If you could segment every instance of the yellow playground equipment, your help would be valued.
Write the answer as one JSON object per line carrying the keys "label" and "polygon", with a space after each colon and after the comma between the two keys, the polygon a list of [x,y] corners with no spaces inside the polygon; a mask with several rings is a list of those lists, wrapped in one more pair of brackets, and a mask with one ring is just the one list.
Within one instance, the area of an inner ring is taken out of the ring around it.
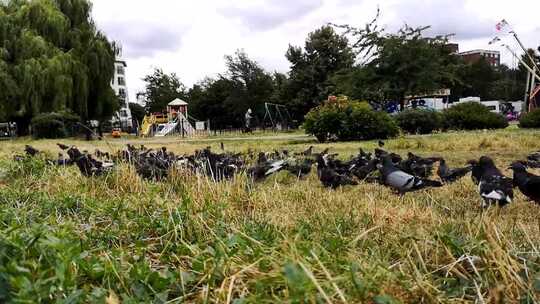
{"label": "yellow playground equipment", "polygon": [[153,136],[154,126],[158,124],[168,123],[168,116],[165,114],[158,113],[160,114],[156,114],[146,115],[143,120],[141,128],[141,136],[145,137],[149,137]]}

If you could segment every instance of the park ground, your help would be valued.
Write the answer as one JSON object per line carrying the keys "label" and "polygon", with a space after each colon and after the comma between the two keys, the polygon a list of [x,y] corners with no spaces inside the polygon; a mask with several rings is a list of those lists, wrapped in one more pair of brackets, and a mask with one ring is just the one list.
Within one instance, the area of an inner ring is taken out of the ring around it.
{"label": "park ground", "polygon": [[[301,181],[283,172],[253,187],[242,175],[233,181],[216,184],[204,178],[176,172],[164,182],[142,181],[128,165],[121,165],[109,177],[83,178],[75,168],[47,167],[41,160],[19,163],[12,162],[12,156],[22,151],[26,143],[56,156],[56,141],[21,139],[0,143],[0,302],[34,303],[38,302],[95,303],[431,303],[534,303],[540,302],[540,208],[517,192],[515,202],[504,209],[481,210],[477,190],[469,177],[443,188],[399,196],[379,185],[363,184],[334,191],[322,188],[315,173]],[[511,130],[463,132],[397,138],[387,142],[387,149],[402,154],[411,151],[420,155],[445,157],[451,166],[463,166],[467,160],[489,154],[506,174],[509,163],[540,149],[540,131]],[[355,153],[361,147],[368,151],[376,147],[375,141],[317,144],[311,137],[300,134],[202,139],[124,139],[89,142],[74,140],[62,141],[92,151],[97,147],[105,152],[120,149],[128,142],[159,148],[164,145],[176,153],[191,153],[208,145],[218,152],[221,142],[231,152],[262,151],[285,148],[291,151],[302,151],[312,144],[317,152],[329,146],[344,159]]]}

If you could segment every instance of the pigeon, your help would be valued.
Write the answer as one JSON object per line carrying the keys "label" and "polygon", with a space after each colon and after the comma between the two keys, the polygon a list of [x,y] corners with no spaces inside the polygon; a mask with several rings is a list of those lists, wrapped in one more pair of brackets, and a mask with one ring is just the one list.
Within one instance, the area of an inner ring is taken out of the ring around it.
{"label": "pigeon", "polygon": [[468,165],[472,167],[471,172],[471,178],[473,182],[477,185],[479,184],[482,177],[482,171],[477,160],[469,160],[467,163]]}
{"label": "pigeon", "polygon": [[391,153],[386,151],[382,149],[376,148],[374,152],[375,152],[375,157],[382,161],[386,156],[390,156],[394,164],[398,164],[403,161],[402,157],[399,155],[395,153]]}
{"label": "pigeon", "polygon": [[66,145],[61,143],[58,143],[56,144],[60,149],[65,151],[69,149],[70,147]]}
{"label": "pigeon", "polygon": [[501,207],[505,206],[513,201],[513,180],[504,176],[501,172],[495,165],[492,159],[486,156],[482,156],[476,165],[473,169],[473,175],[481,176],[478,184],[480,196],[483,198],[482,208],[486,208],[492,205],[496,204]]}
{"label": "pigeon", "polygon": [[67,158],[65,158],[63,153],[59,153],[58,156],[58,158],[55,163],[56,163],[57,166],[69,166],[73,164],[73,161],[71,159]]}
{"label": "pigeon", "polygon": [[40,151],[36,149],[29,145],[26,145],[24,150],[27,155],[33,157],[40,153]]}
{"label": "pigeon", "polygon": [[527,197],[535,202],[540,204],[540,176],[537,176],[528,172],[526,166],[520,162],[516,162],[511,165],[510,169],[513,170],[513,185],[518,188]]}
{"label": "pigeon", "polygon": [[325,187],[329,188],[336,189],[342,186],[351,185],[357,185],[358,183],[348,176],[344,174],[340,174],[328,166],[328,158],[327,160],[328,155],[317,155],[317,165],[318,163],[317,171],[319,179],[323,185]]}
{"label": "pigeon", "polygon": [[540,161],[532,161],[530,160],[526,162],[526,166],[530,168],[536,169],[540,169]]}
{"label": "pigeon", "polygon": [[373,173],[377,171],[377,165],[380,161],[377,159],[373,159],[363,166],[356,166],[350,169],[351,173],[355,176],[360,180],[367,180],[372,174]]}
{"label": "pigeon", "polygon": [[530,161],[536,162],[540,162],[540,151],[532,153],[526,158]]}
{"label": "pigeon", "polygon": [[460,179],[462,178],[470,172],[471,172],[473,167],[472,166],[468,166],[463,168],[456,168],[452,169],[447,166],[445,159],[441,158],[439,161],[439,167],[437,171],[437,174],[440,178],[442,182],[447,184],[455,182]]}
{"label": "pigeon", "polygon": [[313,152],[314,146],[310,146],[308,149],[303,152],[296,154],[296,155],[300,156],[304,156],[308,157],[313,155]]}
{"label": "pigeon", "polygon": [[221,151],[225,151],[224,143],[222,142],[220,142],[220,147]]}
{"label": "pigeon", "polygon": [[399,167],[404,171],[409,174],[423,178],[427,178],[431,176],[433,171],[434,163],[441,159],[437,157],[423,158],[414,154],[410,152],[408,154],[408,158],[400,163]]}
{"label": "pigeon", "polygon": [[260,152],[256,165],[249,169],[248,170],[248,175],[251,176],[254,181],[262,181],[267,177],[284,169],[286,162],[285,160],[268,160],[264,152]]}
{"label": "pigeon", "polygon": [[304,177],[310,174],[314,163],[315,162],[311,159],[307,158],[302,161],[298,161],[292,165],[290,161],[287,161],[286,165],[285,166],[285,170],[296,176],[300,178]]}
{"label": "pigeon", "polygon": [[114,167],[114,163],[104,163],[96,160],[86,153],[82,153],[75,147],[71,147],[67,152],[71,162],[75,163],[79,169],[82,175],[86,177],[99,176],[109,172]]}
{"label": "pigeon", "polygon": [[390,155],[387,155],[383,160],[382,165],[379,165],[379,169],[381,174],[381,180],[383,184],[397,191],[400,195],[404,195],[405,193],[419,190],[430,187],[442,187],[442,183],[437,181],[433,181],[414,176],[410,174],[405,172],[399,168],[394,164]]}
{"label": "pigeon", "polygon": [[381,140],[378,141],[378,145],[381,149],[382,148],[385,146],[385,142]]}

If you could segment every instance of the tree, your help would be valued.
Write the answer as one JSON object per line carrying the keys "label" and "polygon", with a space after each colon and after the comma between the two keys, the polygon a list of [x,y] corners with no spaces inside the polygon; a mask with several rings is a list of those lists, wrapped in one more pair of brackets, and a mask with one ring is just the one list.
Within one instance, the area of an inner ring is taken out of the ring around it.
{"label": "tree", "polygon": [[71,112],[77,115],[84,121],[95,119],[100,120],[111,117],[118,107],[118,100],[110,86],[114,73],[114,62],[119,51],[113,42],[109,41],[106,36],[97,30],[91,17],[91,4],[85,0],[20,0],[18,1],[0,1],[0,106],[0,114],[4,119],[15,120],[19,125],[19,130],[25,133],[32,118],[41,113],[50,112]]}
{"label": "tree", "polygon": [[134,119],[138,122],[138,125],[141,125],[146,113],[145,108],[139,104],[137,103],[129,103],[129,108],[133,118]]}
{"label": "tree", "polygon": [[287,103],[291,108],[293,117],[299,120],[303,120],[304,116],[309,110],[318,105],[324,100],[326,100],[331,91],[331,87],[330,78],[339,71],[353,67],[355,56],[353,51],[349,46],[348,39],[341,35],[337,34],[331,26],[324,26],[319,29],[309,34],[303,49],[300,47],[290,46],[286,54],[286,58],[291,62],[291,70],[289,74],[289,79],[287,87],[284,91],[284,98],[288,99]]}
{"label": "tree", "polygon": [[229,80],[223,77],[216,79],[208,78],[193,86],[189,93],[190,102],[190,112],[196,117],[203,120],[210,120],[213,129],[221,129],[234,126],[239,126],[240,121],[235,121],[240,118],[234,118],[234,112],[224,104],[229,97],[234,88],[233,83]]}
{"label": "tree", "polygon": [[[377,102],[394,101],[399,101],[402,109],[408,96],[429,94],[435,90],[452,87],[461,80],[457,77],[457,72],[460,68],[458,56],[453,55],[447,46],[448,36],[439,36],[432,38],[424,37],[423,32],[430,27],[413,28],[406,25],[395,34],[387,33],[377,25],[379,13],[376,18],[364,27],[358,28],[347,25],[333,25],[345,31],[344,35],[352,35],[352,46],[357,54],[359,63],[341,77],[334,78],[337,93],[341,93],[340,90],[353,93],[355,98],[366,99],[378,98]],[[345,85],[338,81],[346,81]]]}
{"label": "tree", "polygon": [[244,124],[244,115],[248,109],[252,109],[256,118],[262,119],[265,112],[264,103],[273,101],[275,97],[275,78],[264,70],[256,61],[251,60],[245,52],[239,50],[233,55],[225,56],[225,60],[227,71],[215,79],[208,78],[193,86],[188,93],[191,104],[191,113],[200,119],[205,120],[209,119],[214,128],[240,127]]}
{"label": "tree", "polygon": [[144,77],[143,79],[146,83],[146,87],[143,93],[147,101],[146,106],[147,112],[163,112],[166,110],[168,103],[178,98],[182,99],[186,99],[187,95],[187,89],[175,73],[167,74],[161,69],[156,68],[153,73]]}
{"label": "tree", "polygon": [[274,89],[272,76],[265,72],[263,68],[256,62],[250,59],[244,51],[238,50],[234,56],[225,56],[227,71],[225,74],[226,78],[230,80],[232,85],[232,90],[225,102],[225,107],[230,108],[231,114],[235,117],[234,121],[243,121],[245,112],[249,109],[252,109],[254,116],[262,118],[265,112],[264,108],[264,104],[270,101]]}
{"label": "tree", "polygon": [[377,40],[376,58],[368,64],[368,68],[374,71],[377,86],[383,88],[385,97],[392,100],[396,100],[400,102],[401,109],[403,109],[407,96],[427,94],[439,89],[446,88],[457,80],[455,74],[456,68],[452,59],[447,57],[453,56],[446,46],[448,41],[446,37],[427,38],[423,37],[422,32],[425,28],[411,28],[407,26],[395,34],[386,35]]}

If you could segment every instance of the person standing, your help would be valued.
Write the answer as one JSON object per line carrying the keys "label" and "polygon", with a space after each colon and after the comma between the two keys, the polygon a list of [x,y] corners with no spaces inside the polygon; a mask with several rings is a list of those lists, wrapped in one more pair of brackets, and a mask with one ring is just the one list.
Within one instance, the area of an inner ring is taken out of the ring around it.
{"label": "person standing", "polygon": [[250,109],[249,108],[245,115],[245,133],[252,133],[251,126],[251,122],[253,118],[252,115],[252,110]]}

